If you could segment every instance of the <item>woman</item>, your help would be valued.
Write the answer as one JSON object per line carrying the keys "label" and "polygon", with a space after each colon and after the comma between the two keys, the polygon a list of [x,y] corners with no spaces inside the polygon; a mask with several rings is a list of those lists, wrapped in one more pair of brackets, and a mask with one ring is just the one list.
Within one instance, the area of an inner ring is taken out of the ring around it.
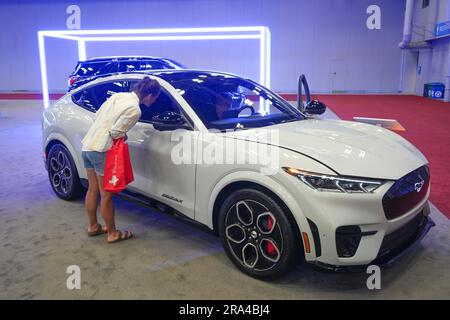
{"label": "woman", "polygon": [[[106,151],[113,145],[113,139],[126,137],[126,132],[130,130],[137,122],[141,115],[140,104],[149,107],[155,102],[159,95],[161,89],[159,83],[155,80],[151,79],[147,76],[138,83],[136,85],[133,92],[116,93],[103,103],[95,115],[95,120],[86,135],[82,141],[82,156],[87,173],[89,184],[85,202],[89,221],[88,232],[89,237],[105,233],[108,233],[108,243],[114,243],[132,238],[132,234],[129,230],[124,232],[116,229],[114,214],[114,207],[111,193],[103,189],[103,179],[106,155]],[[100,191],[101,198],[101,212],[107,228],[105,228],[97,222],[98,195]]]}

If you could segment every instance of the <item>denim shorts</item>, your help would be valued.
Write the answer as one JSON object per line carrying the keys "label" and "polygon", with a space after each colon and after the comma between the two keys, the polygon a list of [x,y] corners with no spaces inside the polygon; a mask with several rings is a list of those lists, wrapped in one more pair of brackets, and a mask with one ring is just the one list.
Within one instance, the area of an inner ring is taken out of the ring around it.
{"label": "denim shorts", "polygon": [[105,175],[104,174],[104,170],[106,157],[106,152],[86,151],[82,151],[82,157],[84,164],[84,168],[89,169],[94,169],[97,174],[101,176]]}

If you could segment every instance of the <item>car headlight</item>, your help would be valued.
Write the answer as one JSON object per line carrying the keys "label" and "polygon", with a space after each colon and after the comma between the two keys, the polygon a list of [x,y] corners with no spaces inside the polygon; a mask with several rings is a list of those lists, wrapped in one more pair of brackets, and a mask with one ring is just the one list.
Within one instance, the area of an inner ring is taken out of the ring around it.
{"label": "car headlight", "polygon": [[354,193],[372,193],[385,182],[381,180],[371,179],[364,179],[351,177],[327,175],[311,172],[289,167],[283,167],[283,170],[289,174],[297,177],[308,186],[314,190],[331,192]]}

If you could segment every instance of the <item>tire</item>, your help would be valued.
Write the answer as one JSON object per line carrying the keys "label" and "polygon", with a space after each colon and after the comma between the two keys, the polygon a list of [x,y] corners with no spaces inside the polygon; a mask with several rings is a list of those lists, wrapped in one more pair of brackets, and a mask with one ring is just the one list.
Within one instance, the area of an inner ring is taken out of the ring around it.
{"label": "tire", "polygon": [[62,199],[68,201],[75,200],[81,197],[83,193],[83,188],[75,165],[71,155],[67,148],[61,144],[57,144],[52,146],[48,154],[47,161],[48,174],[50,185],[57,196]]}
{"label": "tire", "polygon": [[267,280],[277,278],[289,271],[300,260],[301,240],[298,236],[297,228],[284,210],[270,195],[255,189],[242,189],[234,192],[225,199],[219,212],[219,234],[226,253],[232,262],[244,273],[255,278]]}

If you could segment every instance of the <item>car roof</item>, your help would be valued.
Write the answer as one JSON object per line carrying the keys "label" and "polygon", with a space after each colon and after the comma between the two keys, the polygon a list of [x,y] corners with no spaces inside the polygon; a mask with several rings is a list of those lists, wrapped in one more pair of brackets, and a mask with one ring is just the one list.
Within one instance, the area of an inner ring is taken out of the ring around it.
{"label": "car roof", "polygon": [[203,75],[210,76],[221,76],[235,78],[243,78],[237,75],[225,72],[209,70],[201,69],[166,69],[162,70],[148,70],[141,72],[137,73],[143,73],[163,78],[168,78],[170,77],[175,79],[192,78],[196,78]]}
{"label": "car roof", "polygon": [[167,80],[170,78],[170,80],[185,79],[197,78],[197,77],[202,75],[213,76],[221,76],[233,78],[237,78],[244,79],[244,78],[233,74],[219,71],[206,70],[202,69],[162,69],[158,70],[150,70],[127,72],[119,72],[100,75],[95,76],[85,79],[81,85],[73,89],[76,91],[87,84],[99,79],[105,78],[125,75],[129,76],[136,75],[151,75]]}
{"label": "car roof", "polygon": [[107,62],[113,60],[121,61],[134,60],[158,60],[169,61],[174,62],[174,60],[162,57],[146,56],[106,56],[102,57],[96,57],[89,59],[85,60],[81,60],[79,61],[80,63],[87,62]]}
{"label": "car roof", "polygon": [[195,78],[202,75],[213,76],[222,76],[236,78],[243,78],[232,73],[202,69],[164,69],[160,70],[154,69],[156,70],[148,70],[128,72],[120,72],[107,75],[109,76],[125,74],[141,74],[139,75],[145,74],[152,75],[157,77],[166,78],[171,77],[180,79],[187,78]]}

